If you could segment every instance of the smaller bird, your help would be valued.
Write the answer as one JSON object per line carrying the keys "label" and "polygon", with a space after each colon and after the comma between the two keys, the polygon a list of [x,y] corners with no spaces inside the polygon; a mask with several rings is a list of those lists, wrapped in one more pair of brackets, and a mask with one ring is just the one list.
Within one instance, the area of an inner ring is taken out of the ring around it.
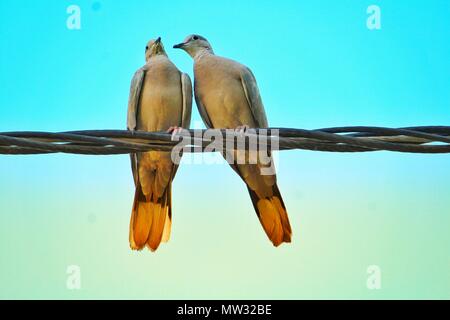
{"label": "smaller bird", "polygon": [[[153,131],[165,131],[172,132],[185,128],[189,128],[191,116],[192,100],[192,84],[188,75],[179,71],[175,65],[169,60],[160,37],[155,40],[150,40],[145,49],[145,56],[146,64],[135,72],[131,84],[128,107],[127,124],[128,130]],[[173,180],[178,167],[172,161],[170,152],[150,151],[130,155],[134,181],[136,186],[130,224],[129,239],[131,248],[139,250],[146,246],[152,251],[156,250],[161,242],[168,241],[171,229],[172,213],[171,202],[172,194],[171,189]]]}
{"label": "smaller bird", "polygon": [[[187,36],[183,42],[173,46],[187,52],[194,59],[194,88],[196,103],[202,118],[208,128],[223,128],[236,129],[241,132],[249,128],[268,128],[268,123],[264,108],[255,77],[249,68],[235,61],[215,55],[211,45],[205,37],[194,34]],[[229,163],[246,185],[255,210],[264,230],[275,247],[284,242],[291,242],[291,229],[286,208],[277,185],[275,174],[267,175],[263,174],[263,169],[267,167],[267,163],[259,159],[256,164],[244,163],[246,164]],[[226,151],[237,153],[231,149]]]}

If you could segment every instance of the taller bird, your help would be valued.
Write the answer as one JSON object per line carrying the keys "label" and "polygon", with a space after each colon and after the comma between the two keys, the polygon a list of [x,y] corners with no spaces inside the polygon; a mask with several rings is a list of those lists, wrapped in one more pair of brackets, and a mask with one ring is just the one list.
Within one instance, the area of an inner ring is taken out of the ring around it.
{"label": "taller bird", "polygon": [[[161,38],[149,41],[145,49],[145,56],[146,64],[135,72],[131,84],[128,108],[127,126],[128,130],[155,131],[176,131],[179,127],[188,128],[190,124],[192,100],[192,85],[188,75],[179,71],[175,65],[170,61],[164,49]],[[146,246],[153,251],[157,249],[161,241],[168,241],[170,235],[172,214],[171,205],[171,186],[178,166],[172,162],[170,152],[150,151],[131,155],[131,161],[134,181],[136,186],[130,224],[129,239],[131,248],[139,250]]]}
{"label": "taller bird", "polygon": [[[208,128],[236,128],[241,131],[250,128],[267,128],[268,124],[264,108],[254,75],[249,68],[235,61],[215,55],[209,42],[203,37],[199,35],[190,35],[181,43],[173,46],[187,52],[194,59],[194,89],[196,102],[202,118]],[[291,228],[285,206],[276,182],[276,175],[264,175],[261,171],[265,165],[259,159],[257,164],[238,164],[234,162],[230,164],[246,184],[255,210],[266,234],[275,246],[291,241]]]}

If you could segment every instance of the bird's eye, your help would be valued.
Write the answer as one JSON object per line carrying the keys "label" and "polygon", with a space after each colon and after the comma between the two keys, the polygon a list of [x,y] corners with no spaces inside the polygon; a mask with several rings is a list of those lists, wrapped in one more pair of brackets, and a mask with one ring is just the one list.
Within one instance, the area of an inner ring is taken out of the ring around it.
{"label": "bird's eye", "polygon": [[146,46],[145,48],[146,52],[148,50],[148,46]]}
{"label": "bird's eye", "polygon": [[194,40],[198,40],[198,36],[193,36],[192,39]]}

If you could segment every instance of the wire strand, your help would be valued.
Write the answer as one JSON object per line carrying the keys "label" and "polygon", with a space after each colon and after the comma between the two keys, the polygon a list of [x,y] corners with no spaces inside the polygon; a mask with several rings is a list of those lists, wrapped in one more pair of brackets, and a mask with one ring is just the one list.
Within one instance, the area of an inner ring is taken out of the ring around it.
{"label": "wire strand", "polygon": [[[234,144],[237,137],[246,138],[245,148],[249,147],[249,141],[257,141],[257,147],[271,147],[271,150],[292,150],[296,149],[331,152],[354,152],[387,151],[413,153],[450,153],[450,126],[431,126],[396,128],[392,128],[361,126],[337,127],[312,130],[289,128],[278,128],[258,129],[251,129],[243,134],[223,129],[214,129],[215,133],[205,135],[206,130],[196,129],[188,130],[184,133],[192,138],[184,152],[203,152],[212,150],[204,148],[216,140],[218,135],[222,135],[223,141],[230,141]],[[171,134],[164,132],[150,132],[119,130],[86,130],[55,133],[27,131],[17,132],[0,132],[0,154],[21,155],[59,153],[94,155],[107,155],[124,154],[149,151],[170,151],[180,142],[172,140]],[[275,138],[278,146],[273,143]],[[268,137],[273,139],[263,139]]]}

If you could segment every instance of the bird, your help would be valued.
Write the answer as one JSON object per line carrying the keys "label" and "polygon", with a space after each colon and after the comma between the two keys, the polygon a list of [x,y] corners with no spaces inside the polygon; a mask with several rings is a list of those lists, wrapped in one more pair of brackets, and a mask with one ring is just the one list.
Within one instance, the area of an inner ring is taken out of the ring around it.
{"label": "bird", "polygon": [[[235,129],[240,132],[245,132],[250,128],[268,128],[268,122],[256,80],[254,75],[248,67],[236,61],[215,55],[211,45],[205,37],[197,34],[193,34],[186,37],[183,42],[172,46],[187,52],[194,60],[194,96],[201,117],[207,128]],[[248,163],[240,164],[235,161],[229,164],[246,184],[254,208],[261,224],[266,234],[276,248],[284,242],[291,242],[292,232],[286,208],[276,181],[276,174],[266,175],[261,172],[265,165],[258,159],[258,163]]]}
{"label": "bird", "polygon": [[[145,49],[145,65],[138,69],[132,78],[128,103],[127,124],[127,129],[131,131],[165,131],[175,133],[183,128],[189,128],[190,124],[192,105],[192,84],[189,76],[181,71],[169,60],[160,37],[149,41]],[[167,242],[170,236],[172,219],[172,182],[178,167],[172,160],[169,152],[155,151],[130,154],[133,177],[135,185],[135,192],[131,216],[129,234],[129,241],[131,249],[140,250],[146,247],[153,251],[157,249],[161,242]]]}

